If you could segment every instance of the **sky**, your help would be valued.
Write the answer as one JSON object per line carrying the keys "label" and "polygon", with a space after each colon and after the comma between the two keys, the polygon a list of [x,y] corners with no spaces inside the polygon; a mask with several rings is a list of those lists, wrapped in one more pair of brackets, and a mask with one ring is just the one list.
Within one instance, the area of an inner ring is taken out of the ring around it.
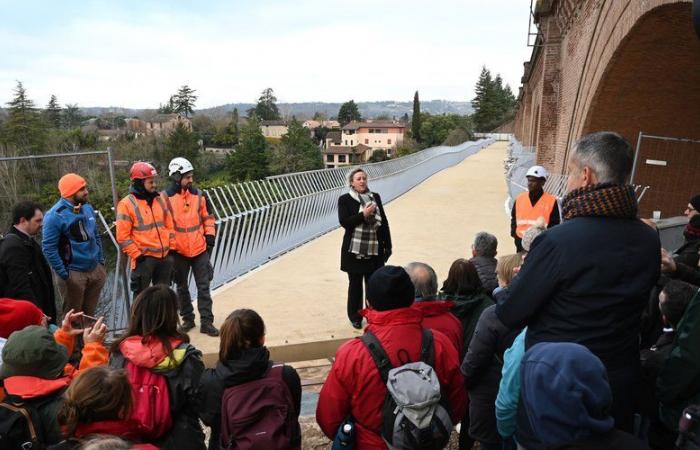
{"label": "sky", "polygon": [[30,98],[43,107],[54,93],[61,104],[76,103],[80,106],[116,106],[132,108],[158,108],[184,83],[197,90],[197,109],[237,102],[254,103],[263,89],[272,87],[279,102],[325,102],[397,100],[410,102],[416,89],[423,100],[442,99],[464,102],[473,99],[476,81],[483,65],[502,76],[516,94],[523,67],[531,52],[527,44],[529,1],[523,0],[326,0],[132,1],[32,1],[0,0],[0,104],[10,101],[18,80],[23,83]]}

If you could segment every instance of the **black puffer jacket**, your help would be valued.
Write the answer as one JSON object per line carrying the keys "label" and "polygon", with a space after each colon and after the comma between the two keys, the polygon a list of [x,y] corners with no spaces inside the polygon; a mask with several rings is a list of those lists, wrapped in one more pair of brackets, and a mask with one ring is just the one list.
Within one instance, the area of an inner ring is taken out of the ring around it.
{"label": "black puffer jacket", "polygon": [[497,260],[493,257],[476,256],[468,260],[475,266],[484,291],[491,297],[493,292],[498,286],[496,271]]}
{"label": "black puffer jacket", "polygon": [[27,300],[32,302],[51,318],[53,324],[57,316],[56,311],[53,282],[50,268],[42,252],[41,246],[32,238],[13,227],[8,230],[7,234],[0,243],[0,296],[16,299]]}
{"label": "black puffer jacket", "polygon": [[[200,416],[205,425],[211,427],[211,434],[209,442],[209,450],[219,449],[221,418],[221,401],[226,388],[262,378],[272,364],[269,358],[269,351],[264,346],[245,350],[235,359],[223,362],[219,361],[214,369],[206,369],[201,379],[198,407]],[[300,414],[301,400],[301,384],[299,376],[293,367],[284,365],[282,374],[283,379],[287,385],[294,403],[296,420]],[[297,422],[298,436],[298,443],[301,443],[301,433]]]}
{"label": "black puffer jacket", "polygon": [[[204,443],[205,437],[200,424],[196,409],[200,379],[204,368],[201,352],[189,344],[181,344],[175,352],[184,348],[184,355],[176,358],[176,363],[166,369],[160,369],[155,365],[151,370],[165,376],[169,387],[170,403],[172,418],[172,428],[168,433],[153,444],[163,449],[181,450],[204,450],[206,447]],[[127,358],[118,350],[113,350],[110,359],[109,366],[115,368],[123,368],[126,364]],[[146,360],[152,354],[157,353],[148,349],[149,345],[144,345],[142,351],[136,353],[140,359]],[[137,363],[132,359],[133,364],[143,366],[143,360]]]}
{"label": "black puffer jacket", "polygon": [[503,364],[503,354],[512,344],[520,329],[511,330],[501,323],[495,313],[496,305],[491,305],[482,312],[468,350],[460,368],[464,375],[470,401],[469,408],[470,419],[469,430],[470,437],[479,441],[491,444],[499,444],[501,440],[496,427],[495,402],[498,392]]}

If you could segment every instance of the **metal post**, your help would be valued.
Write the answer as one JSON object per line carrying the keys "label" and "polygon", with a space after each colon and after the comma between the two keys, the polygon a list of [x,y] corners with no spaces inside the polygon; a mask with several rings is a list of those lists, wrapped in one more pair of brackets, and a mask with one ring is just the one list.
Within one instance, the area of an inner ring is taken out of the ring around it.
{"label": "metal post", "polygon": [[640,150],[641,142],[643,137],[643,133],[644,132],[640,131],[638,137],[635,154],[634,157],[632,169],[630,177],[630,184],[634,184],[634,180],[638,163],[639,154]]}

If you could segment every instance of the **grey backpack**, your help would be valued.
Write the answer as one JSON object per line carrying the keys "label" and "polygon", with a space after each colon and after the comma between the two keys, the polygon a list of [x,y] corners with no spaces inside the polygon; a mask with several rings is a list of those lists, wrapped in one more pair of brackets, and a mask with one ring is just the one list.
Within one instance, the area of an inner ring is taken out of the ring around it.
{"label": "grey backpack", "polygon": [[387,388],[387,392],[382,409],[382,425],[381,434],[390,450],[436,450],[445,448],[448,444],[453,425],[449,413],[449,407],[446,395],[443,395],[439,380],[433,368],[435,356],[433,337],[431,331],[423,329],[422,334],[421,357],[420,362],[410,362],[394,368],[376,336],[368,331],[360,338],[369,351]]}

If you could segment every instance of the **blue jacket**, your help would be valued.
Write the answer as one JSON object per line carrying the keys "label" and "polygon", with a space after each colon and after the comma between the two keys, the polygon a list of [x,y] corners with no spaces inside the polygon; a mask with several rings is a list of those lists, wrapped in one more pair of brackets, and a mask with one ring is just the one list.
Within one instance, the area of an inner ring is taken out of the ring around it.
{"label": "blue jacket", "polygon": [[504,361],[498,394],[495,402],[497,427],[499,434],[505,439],[514,435],[517,427],[517,414],[520,392],[520,364],[525,352],[525,336],[528,328],[525,328],[515,339],[511,346],[504,354]]}
{"label": "blue jacket", "polygon": [[99,263],[104,265],[104,258],[94,210],[90,204],[82,204],[79,214],[73,211],[73,204],[62,197],[45,215],[43,229],[42,247],[44,255],[55,272],[64,280],[68,278],[69,271],[88,272],[93,270]]}

